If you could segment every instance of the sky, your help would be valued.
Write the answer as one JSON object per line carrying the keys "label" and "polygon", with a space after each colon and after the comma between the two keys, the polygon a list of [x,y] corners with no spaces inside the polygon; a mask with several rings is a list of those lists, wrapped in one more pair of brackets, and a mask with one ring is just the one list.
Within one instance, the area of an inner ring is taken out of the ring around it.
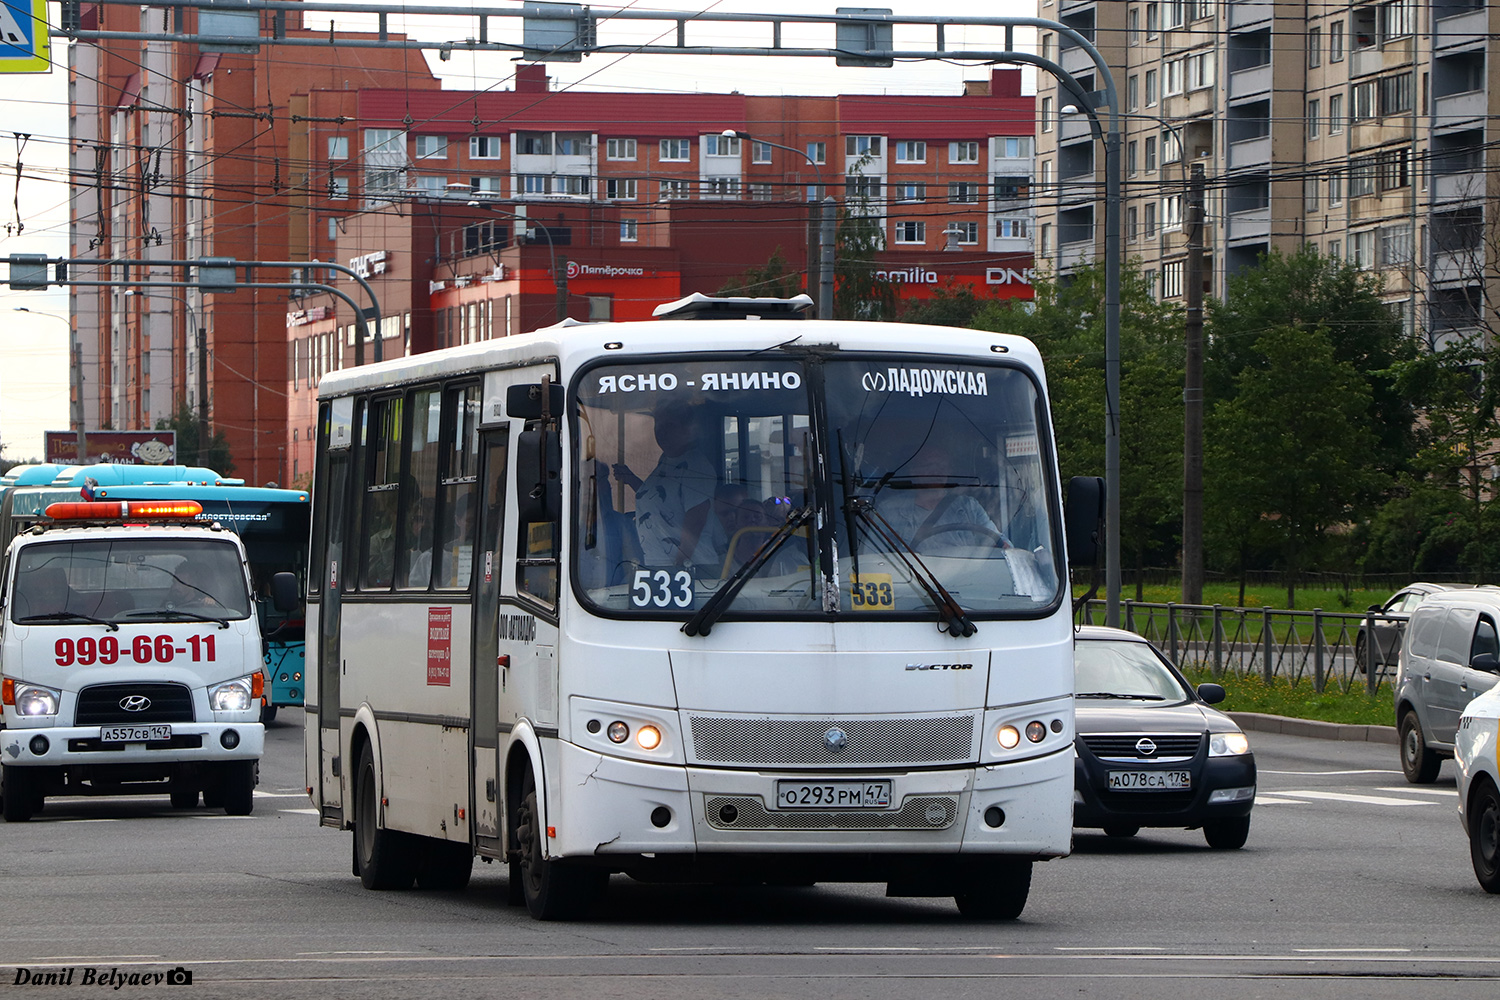
{"label": "sky", "polygon": [[[658,56],[592,55],[577,63],[548,63],[555,88],[621,91],[729,92],[803,95],[857,93],[959,94],[965,79],[988,79],[989,68],[942,61],[900,64],[888,69],[841,68],[822,58]],[[57,39],[52,55],[59,65],[51,74],[0,75],[0,260],[14,253],[42,253],[58,258],[67,254],[67,42]],[[0,446],[6,459],[23,460],[41,457],[43,431],[68,428],[67,295],[60,289],[18,292],[0,284]],[[819,0],[700,0],[679,5],[625,3],[591,8],[601,18],[609,9],[664,10],[678,15],[706,11],[721,13],[833,14],[841,4]],[[428,61],[450,89],[509,89],[514,62],[508,55],[455,53],[448,62],[429,54]],[[455,31],[453,20],[418,13],[423,2],[391,4],[390,29],[422,40],[475,34],[472,21]],[[769,29],[757,25],[723,23],[689,27],[689,45],[769,46]],[[676,26],[670,21],[626,22],[600,26],[600,44],[673,44]],[[940,9],[943,17],[1038,16],[1035,0],[945,0]],[[1003,49],[1000,29],[948,27],[947,48]],[[832,46],[831,28],[786,26],[785,42]],[[936,48],[934,30],[898,29],[895,47],[908,50]],[[933,16],[933,5],[926,0],[883,0],[897,16]],[[493,19],[490,38],[519,36],[519,19]],[[358,30],[369,26],[354,15],[339,15],[337,27]],[[485,9],[518,8],[519,2],[488,0]],[[1031,34],[1018,30],[1017,47],[1030,48]],[[325,16],[309,16],[308,27],[325,27]]]}

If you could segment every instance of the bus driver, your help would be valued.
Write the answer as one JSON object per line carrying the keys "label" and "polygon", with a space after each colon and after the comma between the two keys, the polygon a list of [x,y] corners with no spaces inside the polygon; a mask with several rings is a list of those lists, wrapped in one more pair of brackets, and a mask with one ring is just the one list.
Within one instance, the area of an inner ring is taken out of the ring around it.
{"label": "bus driver", "polygon": [[701,532],[719,480],[713,463],[701,443],[705,435],[700,434],[701,414],[684,404],[666,403],[655,413],[654,434],[662,455],[644,481],[622,462],[611,467],[617,481],[631,487],[635,494],[635,525],[645,566],[661,567],[713,562],[714,555]]}

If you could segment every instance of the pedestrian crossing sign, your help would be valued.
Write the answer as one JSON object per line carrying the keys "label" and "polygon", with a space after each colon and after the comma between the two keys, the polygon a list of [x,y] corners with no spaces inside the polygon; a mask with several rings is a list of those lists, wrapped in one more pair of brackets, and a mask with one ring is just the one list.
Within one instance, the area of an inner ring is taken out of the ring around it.
{"label": "pedestrian crossing sign", "polygon": [[0,73],[49,73],[52,67],[49,30],[47,19],[47,0],[0,0]]}

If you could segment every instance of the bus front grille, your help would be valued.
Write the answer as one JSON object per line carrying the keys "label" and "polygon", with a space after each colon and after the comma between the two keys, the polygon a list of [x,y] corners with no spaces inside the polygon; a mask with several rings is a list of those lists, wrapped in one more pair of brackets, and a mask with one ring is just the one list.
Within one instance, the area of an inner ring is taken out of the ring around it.
{"label": "bus front grille", "polygon": [[951,828],[958,814],[957,796],[908,796],[896,810],[767,810],[760,796],[710,796],[705,801],[705,815],[710,826],[723,830],[935,830]]}
{"label": "bus front grille", "polygon": [[[696,762],[706,764],[845,766],[877,767],[966,763],[977,759],[975,715],[941,717],[846,719],[739,718],[696,716],[690,720]],[[842,734],[842,741],[829,735],[835,730]]]}

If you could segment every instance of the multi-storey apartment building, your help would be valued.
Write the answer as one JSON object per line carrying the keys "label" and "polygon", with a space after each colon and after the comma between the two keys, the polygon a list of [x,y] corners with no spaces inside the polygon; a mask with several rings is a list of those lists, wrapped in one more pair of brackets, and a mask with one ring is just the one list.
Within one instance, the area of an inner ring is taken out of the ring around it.
{"label": "multi-storey apartment building", "polygon": [[[1167,2],[1040,0],[1039,14],[1071,25],[1093,41],[1109,64],[1123,105],[1123,242],[1166,299],[1183,295],[1185,179],[1192,163],[1203,165],[1207,183],[1206,239],[1212,293],[1223,294],[1225,278],[1274,248],[1286,251],[1305,243],[1381,274],[1390,307],[1432,342],[1481,325],[1483,303],[1494,301],[1497,228],[1489,202],[1498,158],[1488,135],[1492,116],[1491,55],[1500,11],[1481,2],[1419,3],[1415,0],[1297,3],[1245,0]],[[1103,253],[1103,157],[1073,99],[1045,78],[1039,84],[1038,264],[1062,272]],[[1092,63],[1055,33],[1044,33],[1040,44],[1072,72],[1092,77]]]}

